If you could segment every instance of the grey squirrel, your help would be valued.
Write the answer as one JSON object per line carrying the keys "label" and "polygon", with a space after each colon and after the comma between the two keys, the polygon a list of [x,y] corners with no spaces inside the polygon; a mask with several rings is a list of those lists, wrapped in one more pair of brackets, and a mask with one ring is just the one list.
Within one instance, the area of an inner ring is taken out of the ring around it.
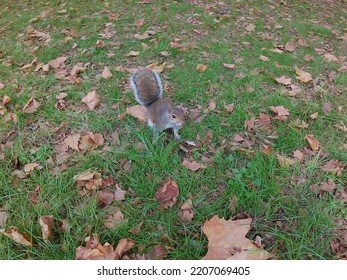
{"label": "grey squirrel", "polygon": [[147,114],[147,125],[153,129],[153,142],[155,142],[159,136],[159,132],[172,127],[174,134],[176,140],[180,139],[180,136],[177,131],[184,125],[184,113],[182,109],[176,106],[173,106],[171,100],[162,97],[163,91],[163,87],[158,73],[149,69],[141,69],[130,76],[130,84],[137,102],[146,108]]}

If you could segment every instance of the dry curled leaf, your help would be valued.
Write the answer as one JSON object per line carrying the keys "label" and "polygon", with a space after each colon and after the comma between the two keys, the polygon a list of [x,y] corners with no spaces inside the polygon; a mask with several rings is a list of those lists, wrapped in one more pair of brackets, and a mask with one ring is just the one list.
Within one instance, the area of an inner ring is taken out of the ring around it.
{"label": "dry curled leaf", "polygon": [[338,176],[340,176],[344,168],[344,167],[341,162],[335,159],[333,159],[327,162],[327,163],[323,165],[322,169],[323,171],[335,174]]}
{"label": "dry curled leaf", "polygon": [[82,100],[82,102],[84,102],[88,107],[88,108],[92,110],[93,109],[97,106],[100,100],[98,95],[95,90],[91,90]]}
{"label": "dry curled leaf", "polygon": [[201,169],[205,169],[206,167],[206,166],[196,161],[190,161],[186,159],[184,159],[183,163],[182,161],[182,166],[183,166],[190,170],[195,172],[196,171],[200,170]]}
{"label": "dry curled leaf", "polygon": [[252,241],[245,237],[250,229],[252,218],[240,219],[232,221],[233,220],[226,220],[215,215],[210,220],[206,220],[202,228],[202,230],[208,239],[208,253],[202,258],[205,260],[224,260],[228,259],[239,260],[263,260],[271,258],[271,255],[266,251],[255,244]]}
{"label": "dry curled leaf", "polygon": [[305,138],[309,145],[312,150],[312,151],[317,152],[319,150],[320,144],[317,138],[312,135],[306,135]]}
{"label": "dry curled leaf", "polygon": [[179,192],[179,188],[176,182],[176,181],[169,179],[168,181],[159,187],[156,193],[156,198],[159,203],[161,209],[166,209],[173,206],[176,202]]}
{"label": "dry curled leaf", "polygon": [[105,66],[103,71],[101,75],[101,77],[105,79],[109,79],[112,78],[113,75],[107,66]]}
{"label": "dry curled leaf", "polygon": [[194,212],[192,208],[192,201],[193,200],[189,199],[185,202],[184,202],[180,208],[181,208],[181,211],[179,212],[179,216],[185,224],[186,223],[190,223],[192,221],[194,214]]}
{"label": "dry curled leaf", "polygon": [[41,227],[42,237],[45,243],[47,244],[49,239],[52,237],[53,221],[53,216],[49,215],[45,216],[41,216],[39,220],[39,223]]}
{"label": "dry curled leaf", "polygon": [[0,230],[0,234],[1,233],[6,236],[13,240],[15,242],[19,244],[28,246],[32,246],[31,238],[26,234],[20,232],[18,228],[14,226],[12,226],[5,230],[5,229]]}
{"label": "dry curled leaf", "polygon": [[304,71],[296,67],[295,66],[296,75],[297,73],[296,79],[297,79],[302,82],[306,83],[312,81],[312,77],[310,73]]}
{"label": "dry curled leaf", "polygon": [[126,113],[134,117],[140,121],[141,122],[146,122],[147,117],[146,116],[146,110],[143,106],[139,105],[137,105],[130,107],[126,108]]}
{"label": "dry curled leaf", "polygon": [[124,214],[118,209],[113,213],[108,215],[106,219],[103,221],[104,225],[108,228],[114,229],[124,221]]}
{"label": "dry curled leaf", "polygon": [[198,72],[202,72],[206,71],[207,67],[207,65],[202,64],[198,64],[196,68],[196,69]]}
{"label": "dry curled leaf", "polygon": [[34,98],[30,98],[30,99],[27,103],[23,108],[22,110],[23,112],[28,114],[35,113],[38,109],[40,105]]}
{"label": "dry curled leaf", "polygon": [[297,160],[287,157],[277,154],[276,157],[280,166],[283,167],[289,167],[297,162],[295,161]]}
{"label": "dry curled leaf", "polygon": [[233,103],[230,104],[223,107],[225,108],[227,112],[232,113],[232,112],[234,109],[235,104]]}
{"label": "dry curled leaf", "polygon": [[281,84],[288,85],[292,84],[291,83],[291,78],[283,76],[279,77],[274,77],[274,80]]}
{"label": "dry curled leaf", "polygon": [[235,64],[233,64],[223,63],[223,66],[228,69],[233,70],[231,69],[235,69]]}

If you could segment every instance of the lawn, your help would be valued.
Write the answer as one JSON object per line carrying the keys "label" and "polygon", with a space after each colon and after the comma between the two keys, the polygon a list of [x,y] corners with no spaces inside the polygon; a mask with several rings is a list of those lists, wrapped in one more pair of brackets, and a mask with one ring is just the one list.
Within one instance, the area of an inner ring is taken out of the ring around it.
{"label": "lawn", "polygon": [[[347,259],[347,175],[346,171],[347,159],[347,5],[342,1],[244,1],[35,1],[5,1],[1,3],[0,17],[0,233],[0,259],[76,259],[76,249],[88,247],[87,238],[96,238],[100,244],[108,243],[116,247],[120,239],[131,240],[132,245],[122,258],[202,259],[208,251],[208,239],[201,227],[215,215],[231,221],[252,217],[251,227],[246,237],[271,254],[274,259]],[[180,131],[182,139],[176,142],[171,131],[163,132],[156,143],[152,143],[152,134],[146,124],[126,112],[127,108],[137,105],[129,85],[129,77],[136,68],[150,66],[160,72],[165,94],[186,111],[186,123]],[[179,194],[170,207],[162,208],[156,196],[158,188],[168,182],[177,182]]]}

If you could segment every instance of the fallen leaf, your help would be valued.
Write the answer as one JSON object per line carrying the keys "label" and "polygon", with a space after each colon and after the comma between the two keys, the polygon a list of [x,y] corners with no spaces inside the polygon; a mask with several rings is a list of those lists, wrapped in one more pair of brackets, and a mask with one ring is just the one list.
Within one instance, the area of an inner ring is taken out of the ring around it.
{"label": "fallen leaf", "polygon": [[205,260],[219,260],[234,259],[238,260],[242,259],[253,260],[263,260],[271,258],[271,254],[256,245],[252,241],[245,237],[250,229],[252,218],[241,219],[233,221],[231,220],[219,219],[217,215],[215,215],[210,220],[206,220],[202,228],[202,230],[208,239],[208,253],[202,258]]}
{"label": "fallen leaf", "polygon": [[341,121],[340,122],[334,125],[334,127],[341,131],[346,132],[347,132],[347,128],[345,124]]}
{"label": "fallen leaf", "polygon": [[157,64],[159,63],[153,63],[147,66],[146,67],[146,68],[156,71],[158,73],[162,73],[164,69],[166,63],[164,62],[163,64],[159,65]]}
{"label": "fallen leaf", "polygon": [[297,128],[307,128],[309,127],[309,123],[308,125],[305,121],[299,119],[296,119],[292,122],[290,123]]}
{"label": "fallen leaf", "polygon": [[320,144],[317,138],[312,135],[306,135],[305,138],[309,145],[312,150],[312,151],[317,152],[319,150]]}
{"label": "fallen leaf", "polygon": [[97,106],[100,100],[98,95],[95,90],[91,90],[82,100],[82,102],[84,102],[88,107],[88,108],[92,110],[93,109]]}
{"label": "fallen leaf", "polygon": [[84,71],[86,67],[84,65],[82,62],[78,62],[72,69],[70,73],[71,76],[75,76]]}
{"label": "fallen leaf", "polygon": [[292,84],[291,83],[291,78],[286,77],[284,76],[280,76],[282,77],[277,77],[273,78],[276,79],[274,80],[281,84],[288,85]]}
{"label": "fallen leaf", "polygon": [[235,69],[235,64],[231,64],[223,63],[223,66],[228,69],[231,69],[229,70]]}
{"label": "fallen leaf", "polygon": [[1,81],[0,83],[0,90],[2,90],[6,87],[5,86]]}
{"label": "fallen leaf", "polygon": [[116,248],[115,247],[115,252],[116,252],[118,256],[122,256],[125,252],[131,249],[136,243],[135,241],[129,238],[124,238],[120,240],[119,241],[119,242]]}
{"label": "fallen leaf", "polygon": [[327,53],[325,55],[324,53],[324,57],[326,61],[331,62],[339,62],[339,59],[335,56],[333,54]]}
{"label": "fallen leaf", "polygon": [[169,179],[166,183],[162,184],[158,189],[156,193],[156,198],[159,203],[161,209],[166,209],[173,206],[176,202],[179,192],[179,188],[176,182],[176,181]]}
{"label": "fallen leaf", "polygon": [[68,58],[66,57],[59,57],[57,58],[52,60],[48,62],[48,65],[54,69],[58,69],[62,67],[63,65],[64,67],[64,63]]}
{"label": "fallen leaf", "polygon": [[302,162],[304,158],[304,154],[303,152],[299,150],[295,150],[293,153],[294,158],[295,158],[300,162]]}
{"label": "fallen leaf", "polygon": [[114,196],[114,200],[119,201],[121,201],[125,199],[125,194],[126,196],[127,191],[122,190],[119,186],[120,185],[116,184],[116,190],[114,194],[115,198]]}
{"label": "fallen leaf", "polygon": [[280,166],[283,167],[289,167],[296,163],[295,159],[290,158],[277,154],[276,157],[278,161]]}
{"label": "fallen leaf", "polygon": [[41,216],[39,220],[39,223],[41,227],[42,237],[45,243],[47,244],[49,239],[52,237],[53,220],[53,216],[49,215],[45,216]]}
{"label": "fallen leaf", "polygon": [[330,112],[333,108],[333,106],[331,102],[327,102],[323,104],[323,111],[326,113]]}
{"label": "fallen leaf", "polygon": [[137,105],[130,107],[126,108],[126,113],[134,117],[140,121],[141,122],[146,122],[147,119],[146,114],[146,110],[143,106],[139,105]]}
{"label": "fallen leaf", "polygon": [[234,109],[235,104],[233,103],[230,104],[223,107],[225,108],[227,112],[231,113]]}
{"label": "fallen leaf", "polygon": [[309,46],[305,40],[299,38],[297,41],[299,46]]}
{"label": "fallen leaf", "polygon": [[113,75],[107,66],[105,66],[103,71],[101,75],[101,77],[105,79],[109,79],[112,78]]}
{"label": "fallen leaf", "polygon": [[114,229],[124,221],[124,214],[118,209],[112,214],[108,215],[106,219],[105,219],[103,223],[107,228]]}
{"label": "fallen leaf", "polygon": [[135,235],[137,235],[139,232],[142,226],[143,222],[143,221],[141,222],[131,229],[127,231]]}
{"label": "fallen leaf", "polygon": [[207,65],[202,64],[198,64],[196,68],[196,69],[198,72],[202,72],[206,71],[207,67]]}
{"label": "fallen leaf", "polygon": [[138,51],[131,51],[125,55],[128,57],[135,57],[139,55],[141,53]]}
{"label": "fallen leaf", "polygon": [[310,115],[310,119],[314,120],[318,118],[319,115],[318,112],[316,112]]}
{"label": "fallen leaf", "polygon": [[297,79],[302,82],[306,83],[312,81],[312,77],[310,73],[304,71],[296,67],[295,66],[296,75],[297,73],[296,79]]}
{"label": "fallen leaf", "polygon": [[15,242],[19,244],[28,246],[32,246],[31,239],[27,234],[25,234],[21,233],[17,227],[12,226],[7,229],[1,229],[0,232],[1,233],[6,236],[13,240]]}
{"label": "fallen leaf", "polygon": [[322,170],[326,172],[336,174],[338,176],[340,176],[341,175],[344,168],[344,167],[341,162],[335,159],[333,159],[327,162],[327,163],[323,165]]}
{"label": "fallen leaf", "polygon": [[104,144],[104,139],[102,135],[102,134],[90,132],[88,132],[87,135],[82,136],[80,139],[78,148],[81,150],[93,150],[100,146]]}
{"label": "fallen leaf", "polygon": [[185,202],[184,202],[180,208],[181,208],[181,211],[179,212],[179,216],[185,224],[186,223],[190,223],[192,221],[194,214],[194,212],[192,208],[192,201],[193,200],[189,199]]}
{"label": "fallen leaf", "polygon": [[278,115],[273,118],[277,119],[282,120],[287,120],[289,115],[289,113],[288,109],[287,109],[283,106],[269,106],[269,107],[273,113],[274,111],[274,113]]}
{"label": "fallen leaf", "polygon": [[110,190],[101,190],[103,191],[99,191],[97,195],[97,203],[103,205],[110,205],[114,200],[114,192]]}
{"label": "fallen leaf", "polygon": [[35,113],[38,109],[40,105],[34,98],[30,98],[30,99],[27,103],[23,108],[22,110],[23,112],[28,114]]}
{"label": "fallen leaf", "polygon": [[79,151],[79,141],[81,137],[82,136],[78,133],[74,134],[70,134],[64,141],[64,145],[68,148],[70,148]]}
{"label": "fallen leaf", "polygon": [[332,179],[330,179],[326,182],[323,182],[318,185],[316,184],[314,184],[310,186],[310,190],[317,191],[321,194],[325,193],[323,192],[333,193],[334,190],[336,185]]}
{"label": "fallen leaf", "polygon": [[254,32],[256,27],[255,25],[251,23],[252,24],[250,24],[245,27],[246,31],[250,32]]}
{"label": "fallen leaf", "polygon": [[144,25],[144,19],[139,19],[135,21],[134,24],[136,27],[140,27]]}
{"label": "fallen leaf", "polygon": [[198,170],[207,168],[206,166],[198,162],[193,160],[194,161],[190,161],[186,159],[184,159],[183,163],[182,161],[182,166],[183,166],[190,170],[196,172],[194,171],[198,171]]}
{"label": "fallen leaf", "polygon": [[284,47],[285,49],[286,50],[291,52],[295,51],[296,47],[294,43],[290,42],[287,42]]}
{"label": "fallen leaf", "polygon": [[266,62],[271,60],[267,57],[263,55],[260,55],[259,59],[263,61],[267,61]]}
{"label": "fallen leaf", "polygon": [[27,174],[31,172],[40,165],[36,162],[34,162],[32,163],[25,164],[23,168],[25,173],[27,173]]}
{"label": "fallen leaf", "polygon": [[314,57],[312,55],[308,54],[309,55],[305,55],[304,60],[308,62],[315,60],[314,59]]}

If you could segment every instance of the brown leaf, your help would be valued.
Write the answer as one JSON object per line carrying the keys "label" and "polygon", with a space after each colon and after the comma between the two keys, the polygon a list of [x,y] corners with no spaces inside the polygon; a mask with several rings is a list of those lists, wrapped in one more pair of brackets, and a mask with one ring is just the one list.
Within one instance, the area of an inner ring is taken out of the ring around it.
{"label": "brown leaf", "polygon": [[198,72],[202,72],[206,71],[207,67],[207,65],[202,64],[198,64],[196,68],[196,69]]}
{"label": "brown leaf", "polygon": [[296,67],[295,66],[296,75],[297,73],[296,79],[297,79],[302,82],[306,83],[312,81],[312,77],[310,73],[304,71]]}
{"label": "brown leaf", "polygon": [[67,57],[59,57],[57,58],[52,60],[48,62],[48,65],[54,69],[58,69],[62,67],[64,64],[64,63],[67,59]]}
{"label": "brown leaf", "polygon": [[105,79],[109,79],[112,78],[113,75],[107,66],[105,66],[103,71],[101,75],[101,77]]}
{"label": "brown leaf", "polygon": [[331,102],[327,102],[325,103],[324,103],[323,107],[323,111],[326,113],[330,112],[333,108],[333,106]]}
{"label": "brown leaf", "polygon": [[75,76],[80,73],[84,71],[85,69],[85,67],[83,63],[82,62],[78,62],[72,69],[70,73],[71,76]]}
{"label": "brown leaf", "polygon": [[2,90],[6,87],[5,86],[1,81],[0,83],[0,90]]}
{"label": "brown leaf", "polygon": [[331,159],[333,160],[328,161],[322,168],[323,171],[335,174],[338,176],[340,176],[344,168],[344,167],[341,162],[335,159]]}
{"label": "brown leaf", "polygon": [[179,189],[177,184],[176,181],[169,179],[168,181],[159,187],[156,193],[156,198],[159,203],[161,209],[166,209],[173,206],[176,202],[179,193]]}
{"label": "brown leaf", "polygon": [[256,27],[255,25],[251,23],[252,24],[247,25],[245,28],[246,31],[250,32],[254,32]]}
{"label": "brown leaf", "polygon": [[294,164],[296,163],[295,159],[290,158],[277,154],[276,157],[278,161],[280,166],[283,167],[289,167]]}
{"label": "brown leaf", "polygon": [[307,128],[309,127],[309,123],[308,125],[305,121],[299,119],[296,119],[292,122],[290,123],[297,128]]}
{"label": "brown leaf", "polygon": [[52,237],[53,220],[53,216],[49,215],[45,216],[41,216],[39,220],[39,223],[41,227],[42,237],[45,243],[47,244],[49,239]]}
{"label": "brown leaf", "polygon": [[260,55],[259,59],[263,61],[267,61],[266,62],[271,60],[266,56],[262,55]]}
{"label": "brown leaf", "polygon": [[335,56],[333,54],[327,53],[325,55],[324,53],[324,57],[326,61],[331,62],[339,62],[339,59]]}
{"label": "brown leaf", "polygon": [[310,115],[310,119],[314,120],[318,118],[319,115],[318,112],[316,112]]}
{"label": "brown leaf", "polygon": [[102,135],[97,133],[95,134],[92,132],[88,132],[87,135],[82,136],[80,139],[80,143],[78,147],[81,150],[93,150],[97,148],[99,146],[104,144],[104,139]]}
{"label": "brown leaf", "polygon": [[114,198],[114,192],[109,190],[101,190],[103,191],[99,191],[97,195],[97,203],[103,205],[109,205],[113,202]]}
{"label": "brown leaf", "polygon": [[118,209],[112,214],[108,215],[108,217],[103,221],[104,225],[108,228],[114,229],[124,221],[124,214]]}
{"label": "brown leaf", "polygon": [[106,242],[104,245],[101,245],[97,236],[96,236],[92,238],[89,236],[85,238],[86,244],[86,246],[79,246],[76,250],[76,255],[75,259],[78,260],[118,260],[121,258],[120,257],[110,244]]}
{"label": "brown leaf", "polygon": [[40,165],[36,162],[31,163],[25,164],[23,168],[25,173],[28,173],[26,174],[30,173],[38,167]]}
{"label": "brown leaf", "polygon": [[82,102],[84,102],[88,107],[88,108],[92,110],[93,109],[97,106],[100,100],[98,95],[95,90],[91,90],[82,100]]}
{"label": "brown leaf", "polygon": [[23,112],[28,114],[35,113],[38,109],[40,105],[34,98],[30,98],[30,99],[27,103],[23,108],[22,110]]}
{"label": "brown leaf", "polygon": [[295,150],[293,153],[294,158],[296,159],[300,162],[302,162],[304,158],[304,154],[303,152],[299,150]]}
{"label": "brown leaf", "polygon": [[231,69],[229,70],[235,69],[235,64],[231,64],[223,63],[223,66],[228,69]]}
{"label": "brown leaf", "polygon": [[124,253],[132,248],[136,243],[135,241],[129,238],[124,238],[120,240],[116,248],[115,249],[116,254],[121,257]]}
{"label": "brown leaf", "polygon": [[147,117],[146,116],[146,110],[143,106],[139,105],[137,105],[130,107],[126,108],[126,113],[136,118],[141,122],[146,122]]}
{"label": "brown leaf", "polygon": [[133,234],[136,235],[138,234],[142,226],[143,222],[143,221],[141,222],[131,229],[129,230],[128,231]]}
{"label": "brown leaf", "polygon": [[270,108],[272,112],[276,113],[277,115],[277,116],[273,118],[277,119],[282,120],[287,120],[288,116],[289,116],[289,112],[288,109],[287,109],[283,106],[269,106],[269,108]]}
{"label": "brown leaf", "polygon": [[280,77],[276,77],[274,78],[278,83],[286,85],[290,85],[291,83],[291,78],[285,77],[286,76],[282,76]]}
{"label": "brown leaf", "polygon": [[81,137],[82,136],[78,133],[74,134],[70,134],[64,141],[64,145],[68,148],[70,148],[79,151],[79,141]]}
{"label": "brown leaf", "polygon": [[284,49],[291,52],[295,51],[296,47],[294,43],[290,42],[287,42],[284,47],[286,48]]}
{"label": "brown leaf", "polygon": [[32,246],[31,239],[27,234],[21,233],[17,227],[12,226],[5,230],[5,229],[0,230],[0,234],[1,233],[13,240],[15,242],[19,244],[28,246]]}
{"label": "brown leaf", "polygon": [[146,67],[146,68],[156,71],[158,73],[162,73],[166,64],[165,61],[163,64],[159,65],[157,64],[159,63],[153,63],[147,66]]}
{"label": "brown leaf", "polygon": [[232,112],[234,109],[235,104],[233,103],[230,104],[223,107],[225,108],[227,112],[232,113]]}
{"label": "brown leaf", "polygon": [[127,56],[125,57],[135,57],[139,55],[141,53],[138,51],[131,51],[125,55]]}
{"label": "brown leaf", "polygon": [[181,211],[179,212],[179,216],[185,224],[186,223],[190,223],[192,221],[194,214],[194,212],[192,208],[192,201],[193,200],[189,199],[185,202],[184,202],[180,208],[181,208]]}
{"label": "brown leaf", "polygon": [[299,46],[309,46],[305,40],[299,38],[297,41]]}
{"label": "brown leaf", "polygon": [[144,19],[139,19],[135,21],[134,24],[136,27],[140,27],[144,25]]}
{"label": "brown leaf", "polygon": [[344,131],[342,132],[347,132],[347,128],[345,124],[341,121],[340,122],[334,125],[334,127],[338,129],[339,130]]}
{"label": "brown leaf", "polygon": [[312,151],[317,152],[319,150],[320,146],[320,144],[317,138],[312,135],[306,135],[305,138],[309,145],[312,150]]}
{"label": "brown leaf", "polygon": [[252,218],[242,219],[233,221],[231,220],[219,219],[217,215],[214,215],[210,221],[206,220],[202,228],[202,230],[208,238],[208,253],[202,258],[205,260],[217,260],[236,259],[263,260],[268,259],[272,256],[266,251],[254,244],[252,241],[245,237],[250,229]]}
{"label": "brown leaf", "polygon": [[116,184],[116,190],[114,194],[115,198],[113,199],[116,201],[121,201],[125,199],[125,194],[126,196],[127,191],[122,190],[119,186],[120,185]]}
{"label": "brown leaf", "polygon": [[200,170],[201,169],[205,169],[206,167],[206,166],[196,161],[190,161],[186,159],[184,159],[183,163],[182,161],[182,166],[183,166],[190,170],[195,172],[196,171]]}

